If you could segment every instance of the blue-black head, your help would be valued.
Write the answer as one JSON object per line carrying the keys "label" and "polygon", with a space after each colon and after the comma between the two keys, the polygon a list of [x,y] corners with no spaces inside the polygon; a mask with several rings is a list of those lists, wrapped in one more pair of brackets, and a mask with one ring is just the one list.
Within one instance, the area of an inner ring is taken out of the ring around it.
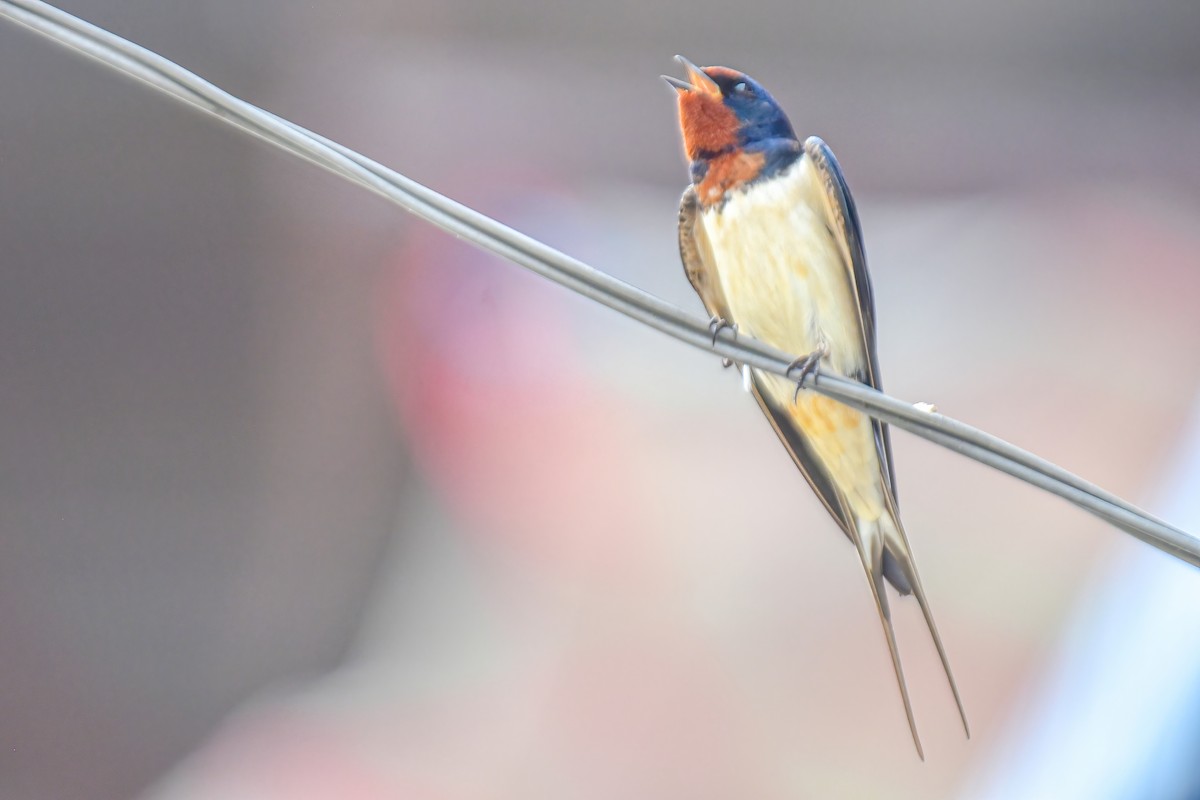
{"label": "blue-black head", "polygon": [[688,159],[694,161],[713,158],[736,149],[754,151],[779,147],[792,148],[798,139],[787,117],[774,99],[761,85],[745,74],[725,67],[698,67],[681,56],[676,56],[688,71],[688,81],[663,76],[678,92],[680,119]]}

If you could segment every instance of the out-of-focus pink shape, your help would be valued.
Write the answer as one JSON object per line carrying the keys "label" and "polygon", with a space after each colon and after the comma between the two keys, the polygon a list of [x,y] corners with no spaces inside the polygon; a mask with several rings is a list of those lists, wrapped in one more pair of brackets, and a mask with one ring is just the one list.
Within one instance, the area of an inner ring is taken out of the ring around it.
{"label": "out-of-focus pink shape", "polygon": [[[521,270],[424,226],[414,227],[379,293],[380,351],[391,394],[416,461],[452,510],[470,531],[504,538],[506,545],[555,562],[586,562],[614,566],[636,556],[637,500],[624,463],[637,451],[636,434],[619,399],[588,374],[570,317],[586,307],[583,301]],[[544,186],[524,197],[518,182],[489,178],[476,184],[507,187],[502,198],[475,199],[476,207],[491,208],[518,227],[544,230],[573,228],[562,204],[549,206]]]}

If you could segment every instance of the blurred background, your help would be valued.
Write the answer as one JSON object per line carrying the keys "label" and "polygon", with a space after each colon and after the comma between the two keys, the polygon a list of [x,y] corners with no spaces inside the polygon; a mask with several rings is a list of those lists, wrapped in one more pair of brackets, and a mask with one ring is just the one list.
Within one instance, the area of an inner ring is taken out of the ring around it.
{"label": "blurred background", "polygon": [[[1200,797],[1199,576],[1068,505],[899,431],[894,437],[904,515],[974,730],[967,743],[915,603],[896,603],[897,628],[928,761],[916,760],[861,567],[729,370],[703,355],[452,239],[357,189],[10,24],[0,26],[0,795],[7,800],[317,798]],[[1037,3],[617,2],[346,0],[342,2],[71,0],[61,7],[170,57],[235,94],[345,144],[698,314],[675,251],[676,201],[686,182],[671,91],[659,79],[675,54],[746,70],[774,92],[802,135],[821,134],[839,156],[858,201],[874,280],[886,387],[1020,444],[1192,530],[1200,529],[1200,426],[1194,424],[1200,284],[1200,5],[1184,0]]]}

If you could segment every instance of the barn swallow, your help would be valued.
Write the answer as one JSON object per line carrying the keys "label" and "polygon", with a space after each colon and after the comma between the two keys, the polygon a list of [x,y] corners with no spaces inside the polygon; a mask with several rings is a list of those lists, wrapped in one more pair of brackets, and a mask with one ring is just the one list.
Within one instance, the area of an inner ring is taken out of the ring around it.
{"label": "barn swallow", "polygon": [[[676,90],[684,146],[692,181],[682,197],[679,219],[679,248],[687,277],[712,318],[714,332],[727,325],[787,352],[806,354],[795,362],[801,387],[806,373],[843,375],[880,390],[874,304],[856,209],[839,164],[826,144],[815,135],[801,143],[783,110],[766,90],[747,75],[725,67],[700,68],[678,55],[688,80],[662,76]],[[810,391],[799,391],[797,382],[760,370],[744,367],[751,392],[789,454],[831,516],[853,544],[865,570],[883,628],[912,737],[920,759],[924,758],[892,626],[884,580],[902,595],[914,594],[922,611],[969,738],[967,718],[898,513],[892,453],[887,425],[836,401]]]}

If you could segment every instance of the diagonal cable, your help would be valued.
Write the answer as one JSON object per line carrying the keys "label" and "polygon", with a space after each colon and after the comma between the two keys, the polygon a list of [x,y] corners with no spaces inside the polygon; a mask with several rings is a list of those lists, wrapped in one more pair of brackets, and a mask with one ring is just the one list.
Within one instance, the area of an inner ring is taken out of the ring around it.
{"label": "diagonal cable", "polygon": [[[570,289],[689,344],[786,377],[792,356],[755,340],[724,335],[711,343],[707,322],[458,203],[358,153],[233,96],[168,59],[38,0],[0,0],[0,15],[218,117],[247,132],[380,195],[458,237],[527,268]],[[957,420],[919,409],[859,383],[832,375],[822,375],[811,389],[1061,497],[1143,541],[1196,566],[1200,566],[1200,540],[1160,520],[1115,495],[1027,451]]]}

